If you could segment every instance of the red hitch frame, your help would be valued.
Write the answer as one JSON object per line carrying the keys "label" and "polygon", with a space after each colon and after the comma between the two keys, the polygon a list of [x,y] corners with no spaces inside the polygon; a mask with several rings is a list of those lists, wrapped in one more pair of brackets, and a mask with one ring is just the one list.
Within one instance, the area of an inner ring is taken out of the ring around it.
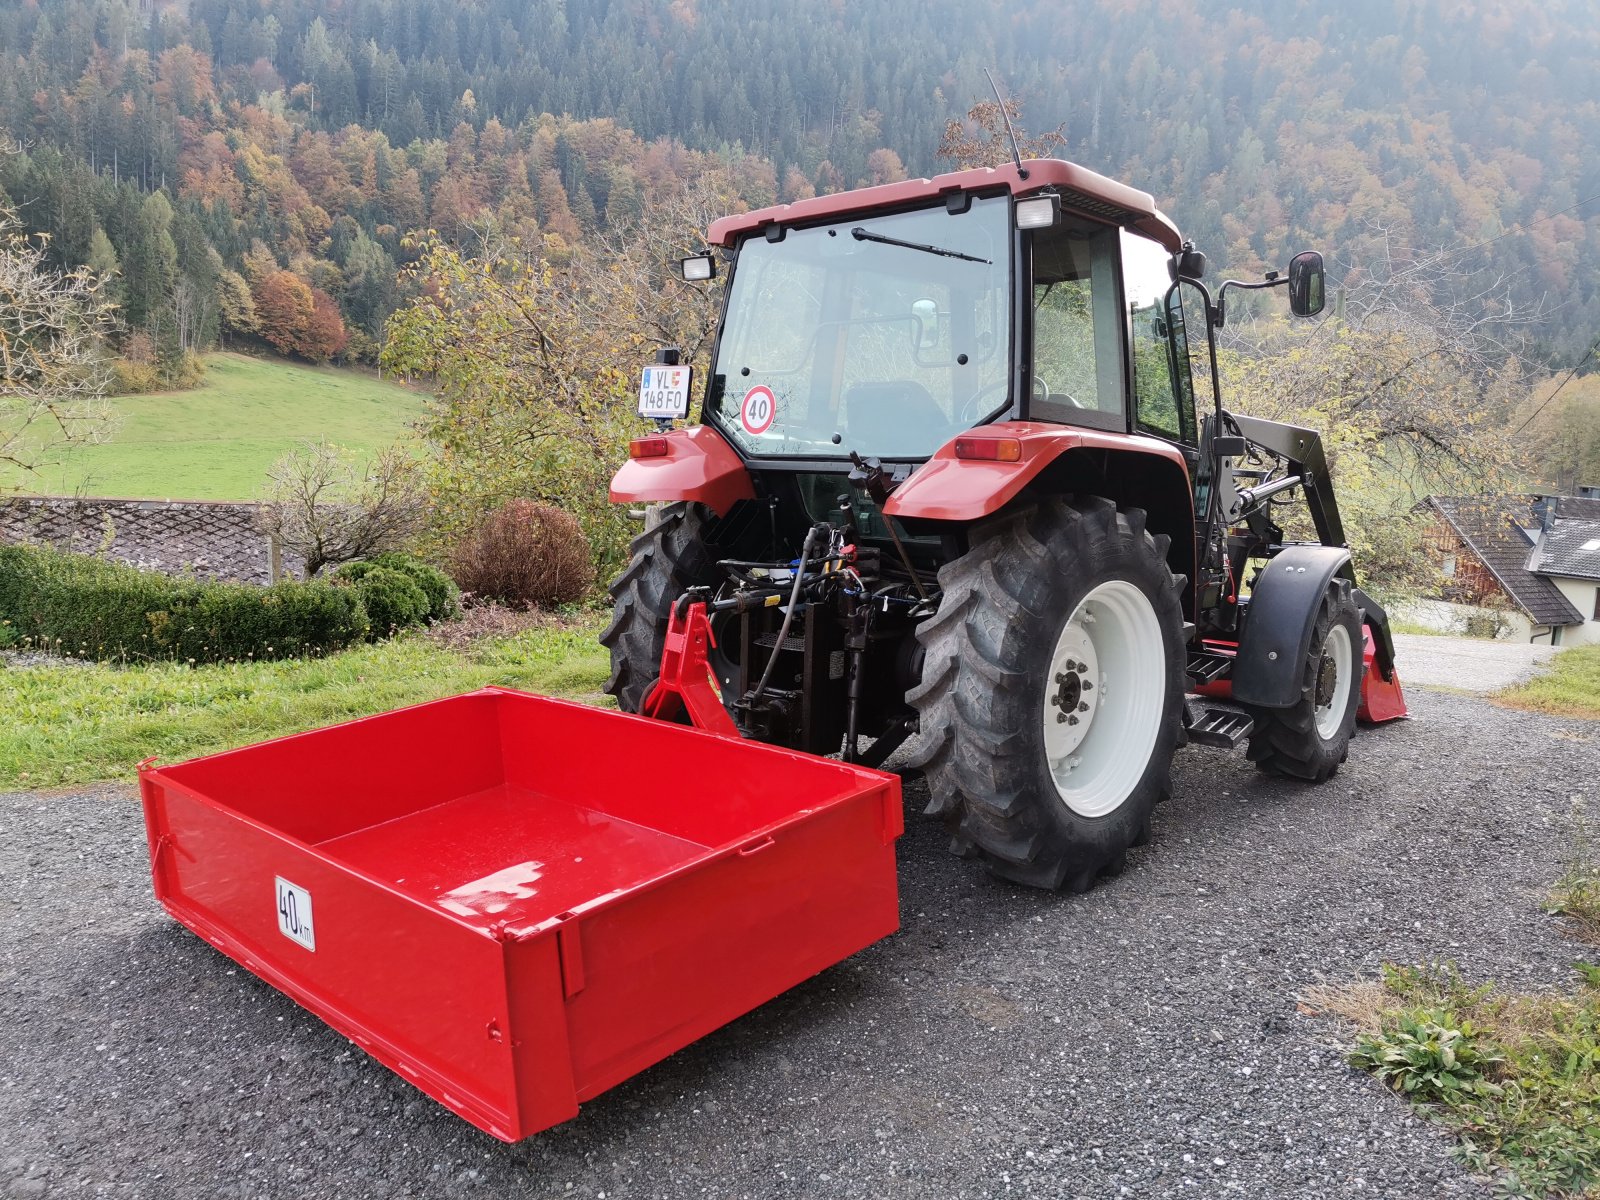
{"label": "red hitch frame", "polygon": [[685,711],[694,727],[719,735],[735,738],[740,736],[736,725],[724,707],[714,684],[708,660],[708,650],[716,645],[704,601],[685,602],[681,599],[671,611],[663,652],[659,680],[642,702],[641,715],[671,722]]}

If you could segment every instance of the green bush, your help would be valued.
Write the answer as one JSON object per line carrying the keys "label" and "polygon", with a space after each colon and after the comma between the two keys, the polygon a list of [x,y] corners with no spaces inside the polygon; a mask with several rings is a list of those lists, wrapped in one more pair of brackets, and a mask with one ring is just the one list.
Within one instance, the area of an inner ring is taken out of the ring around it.
{"label": "green bush", "polygon": [[199,662],[281,658],[329,652],[362,641],[370,621],[359,591],[323,583],[282,583],[268,587],[178,579],[87,556],[62,553],[43,546],[0,546],[0,621],[10,621],[20,644],[93,659],[171,659]]}
{"label": "green bush", "polygon": [[402,629],[425,622],[429,612],[429,597],[409,574],[386,567],[374,566],[352,579],[347,579],[344,585],[360,595],[370,620],[370,638],[378,640]]}
{"label": "green bush", "polygon": [[[407,554],[396,552],[386,552],[366,560],[344,564],[335,571],[336,578],[354,581],[362,579],[376,569],[394,570],[408,576],[423,592],[427,599],[426,620],[433,621],[452,619],[460,615],[460,590],[445,573]],[[374,614],[374,626],[379,623]]]}

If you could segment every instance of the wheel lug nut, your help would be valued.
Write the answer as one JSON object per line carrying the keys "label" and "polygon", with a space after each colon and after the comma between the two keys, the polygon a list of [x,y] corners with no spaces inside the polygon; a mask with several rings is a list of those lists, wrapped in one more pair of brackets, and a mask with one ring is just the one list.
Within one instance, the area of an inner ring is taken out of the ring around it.
{"label": "wheel lug nut", "polygon": [[1094,684],[1086,680],[1082,684],[1082,690],[1086,692],[1094,690]]}
{"label": "wheel lug nut", "polygon": [[1087,702],[1080,702],[1077,707],[1077,712],[1087,712],[1090,706]]}
{"label": "wheel lug nut", "polygon": [[[1057,723],[1063,723],[1068,721],[1069,717],[1064,713],[1058,713],[1056,719]],[[1073,719],[1075,723],[1075,718],[1073,718]]]}
{"label": "wheel lug nut", "polygon": [[1066,722],[1070,725],[1074,726],[1078,724],[1080,719],[1074,715],[1070,715],[1066,717]]}

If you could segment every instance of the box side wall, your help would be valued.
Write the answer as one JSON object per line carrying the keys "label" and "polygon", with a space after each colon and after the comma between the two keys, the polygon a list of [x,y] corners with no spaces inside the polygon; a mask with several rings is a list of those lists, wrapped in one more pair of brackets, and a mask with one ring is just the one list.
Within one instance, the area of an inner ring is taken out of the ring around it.
{"label": "box side wall", "polygon": [[314,844],[499,784],[503,779],[497,708],[503,699],[495,693],[462,696],[347,723],[162,768],[162,775],[297,840]]}
{"label": "box side wall", "polygon": [[[514,1140],[527,1132],[514,1069],[510,1009],[506,992],[505,944],[361,877],[320,855],[167,786],[153,772],[143,778],[158,898],[177,919],[466,1119],[501,1139]],[[313,950],[296,943],[279,931],[276,881],[279,876],[310,894]],[[523,947],[525,990],[560,999],[559,965],[552,947]],[[542,1099],[538,1113],[545,1125],[576,1113],[565,1054],[554,1064],[555,1096]]]}
{"label": "box side wall", "polygon": [[771,824],[851,794],[880,786],[892,776],[762,744],[708,735],[681,725],[511,693],[501,711],[503,749],[508,783],[576,803],[712,848],[727,845]]}
{"label": "box side wall", "polygon": [[896,930],[899,919],[893,840],[898,831],[898,781],[786,825],[748,853],[728,852],[661,885],[624,898],[574,921],[581,954],[582,989],[570,998],[567,1014],[579,1100],[586,1100]]}

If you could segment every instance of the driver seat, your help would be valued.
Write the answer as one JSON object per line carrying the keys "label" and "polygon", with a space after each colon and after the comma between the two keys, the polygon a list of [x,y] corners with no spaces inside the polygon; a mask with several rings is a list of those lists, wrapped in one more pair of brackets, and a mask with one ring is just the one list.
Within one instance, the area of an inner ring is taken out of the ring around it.
{"label": "driver seat", "polygon": [[949,418],[925,386],[909,379],[855,384],[844,392],[844,426],[851,444],[847,447],[867,456],[892,452],[894,457],[919,457],[934,452],[947,438]]}

